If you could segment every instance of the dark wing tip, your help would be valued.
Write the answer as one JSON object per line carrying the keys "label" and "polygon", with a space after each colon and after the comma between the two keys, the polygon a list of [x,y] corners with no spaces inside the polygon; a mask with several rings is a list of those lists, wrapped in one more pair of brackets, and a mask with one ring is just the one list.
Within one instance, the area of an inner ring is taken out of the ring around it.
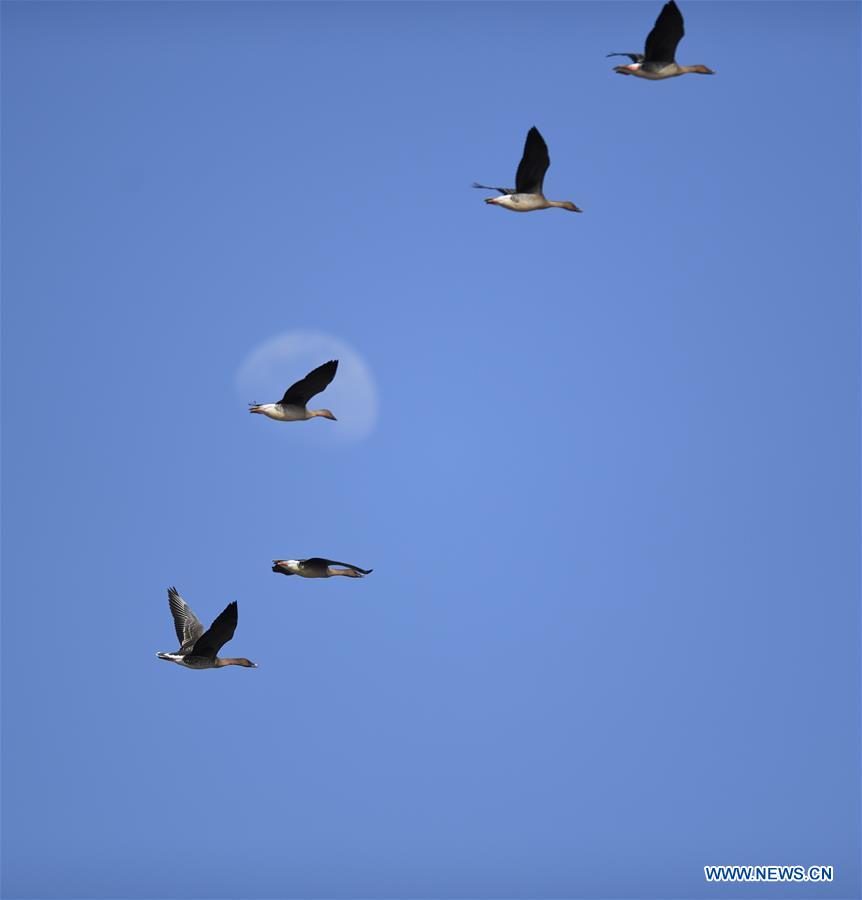
{"label": "dark wing tip", "polygon": [[680,10],[675,1],[676,0],[669,0],[664,6],[660,14],[660,17],[665,16],[672,18],[682,24],[683,18]]}
{"label": "dark wing tip", "polygon": [[328,380],[327,384],[333,380],[337,371],[339,360],[335,359],[325,362],[308,374],[321,373]]}
{"label": "dark wing tip", "polygon": [[525,143],[525,153],[528,146],[535,150],[536,147],[543,153],[547,153],[547,144],[537,127],[534,125],[529,129],[526,142]]}
{"label": "dark wing tip", "polygon": [[210,627],[211,629],[229,622],[228,629],[234,628],[238,620],[238,605],[236,601],[231,601],[216,618]]}

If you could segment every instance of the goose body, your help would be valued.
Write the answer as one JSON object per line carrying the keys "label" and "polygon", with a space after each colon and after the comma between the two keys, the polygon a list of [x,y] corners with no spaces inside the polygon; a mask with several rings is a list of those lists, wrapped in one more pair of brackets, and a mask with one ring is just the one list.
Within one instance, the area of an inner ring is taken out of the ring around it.
{"label": "goose body", "polygon": [[651,80],[661,80],[689,73],[706,74],[715,74],[713,70],[701,64],[688,66],[678,64],[675,60],[676,49],[685,32],[683,18],[674,0],[669,0],[663,7],[657,18],[653,27],[646,40],[644,53],[609,53],[608,56],[626,56],[631,60],[631,64],[615,66],[614,71],[619,74],[632,75]]}
{"label": "goose body", "polygon": [[335,376],[338,365],[338,360],[331,360],[317,368],[287,389],[281,400],[276,403],[250,405],[249,413],[258,413],[278,421],[302,421],[318,417],[322,417],[335,421],[336,417],[327,409],[312,410],[307,408],[307,404],[312,397],[321,392],[329,385]]}
{"label": "goose body", "polygon": [[614,71],[620,74],[632,75],[651,80],[661,80],[689,73],[716,74],[705,66],[681,66],[673,62],[659,66],[648,66],[642,63],[635,63],[628,65],[615,67]]}
{"label": "goose body", "polygon": [[256,664],[245,658],[221,658],[217,655],[222,646],[232,639],[238,620],[237,602],[230,603],[215,619],[209,629],[205,629],[201,622],[185,602],[173,586],[168,591],[169,606],[171,611],[180,647],[176,652],[157,652],[158,658],[178,664],[191,669],[208,669],[236,665],[246,667],[257,667]]}
{"label": "goose body", "polygon": [[551,208],[561,208],[571,211],[582,212],[572,201],[560,201],[548,200],[543,193],[543,181],[550,163],[547,145],[535,125],[529,131],[525,142],[524,151],[516,173],[516,188],[491,187],[477,183],[472,184],[475,188],[497,191],[501,196],[486,198],[485,202],[518,212],[526,212]]}
{"label": "goose body", "polygon": [[297,575],[307,578],[326,578],[336,576],[343,576],[355,578],[360,578],[370,574],[373,570],[366,570],[354,565],[322,558],[309,558],[300,560],[289,559],[285,560],[273,560],[272,571],[285,575]]}
{"label": "goose body", "polygon": [[330,413],[327,417],[328,410],[309,410],[305,407],[292,404],[279,403],[275,403],[254,405],[250,408],[250,412],[262,414],[277,421],[304,421],[319,416],[335,419]]}
{"label": "goose body", "polygon": [[518,212],[526,212],[556,207],[571,209],[562,202],[549,201],[542,196],[536,194],[512,192],[496,198],[486,198],[486,203],[497,205]]}

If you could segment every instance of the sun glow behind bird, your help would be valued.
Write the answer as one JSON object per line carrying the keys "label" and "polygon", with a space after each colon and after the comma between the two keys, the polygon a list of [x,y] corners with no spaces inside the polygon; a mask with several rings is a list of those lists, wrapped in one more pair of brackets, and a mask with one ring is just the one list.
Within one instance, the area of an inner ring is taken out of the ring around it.
{"label": "sun glow behind bird", "polygon": [[[358,441],[368,437],[375,427],[379,413],[378,390],[370,368],[359,354],[345,341],[323,332],[298,330],[280,334],[261,343],[248,354],[239,367],[235,381],[238,394],[247,402],[277,402],[290,385],[327,359],[339,359],[339,365],[335,380],[310,404],[331,409],[338,421],[326,430],[326,439],[331,440],[333,434],[339,440]],[[277,423],[276,430],[284,430],[293,438],[298,436],[317,442],[323,430],[318,422],[307,423]]]}
{"label": "sun glow behind bird", "polygon": [[[678,2],[687,21],[678,59],[713,63],[719,75],[654,83],[613,73],[607,50],[640,51],[664,0],[641,3],[3,3],[3,439],[2,818],[2,895],[22,900],[289,897],[679,897],[712,900],[744,889],[705,881],[704,864],[775,862],[834,865],[834,882],[805,885],[808,900],[860,897],[860,473],[860,4]],[[205,624],[237,601],[237,636],[220,651],[261,663],[258,672],[188,672],[153,655],[177,649],[164,589],[175,580]],[[512,216],[488,210],[472,178],[512,183],[526,131],[534,123],[549,142],[548,194],[583,203],[584,216]],[[335,380],[310,402],[339,417],[287,423],[248,413],[248,401],[276,402],[297,379],[337,357]],[[287,577],[270,571],[271,558],[325,554],[376,571],[365,579]],[[342,340],[360,352],[379,386],[382,420],[363,412]],[[218,813],[175,814],[191,783],[223,786]],[[305,329],[341,338],[274,350],[274,366],[252,358],[281,335]],[[818,65],[784,63],[790,46]]]}

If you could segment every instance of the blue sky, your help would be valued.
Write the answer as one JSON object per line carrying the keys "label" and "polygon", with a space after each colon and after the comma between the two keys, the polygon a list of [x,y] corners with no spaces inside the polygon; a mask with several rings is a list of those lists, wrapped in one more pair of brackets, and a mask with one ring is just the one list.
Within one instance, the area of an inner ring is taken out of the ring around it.
{"label": "blue sky", "polygon": [[[859,4],[849,3],[687,3],[678,60],[718,71],[656,84],[613,75],[606,51],[639,49],[660,3],[211,3],[2,3],[3,198],[3,891],[6,898],[857,897],[860,890]],[[238,380],[242,364],[269,339],[294,331],[319,332],[352,349],[377,387],[377,424],[362,439],[344,440],[328,420],[286,426],[247,414],[245,402],[273,400],[308,369],[287,365],[268,395],[244,396]],[[237,599],[240,625],[226,653],[254,658],[260,669],[189,672],[156,660],[155,651],[175,649],[165,589],[174,583],[204,621]],[[470,182],[511,183],[528,127],[538,125],[551,148],[546,193],[584,208],[520,216],[486,206]],[[833,864],[832,886],[706,886],[702,866],[717,863]],[[271,574],[271,558],[324,555],[376,569],[368,579],[313,582]]]}

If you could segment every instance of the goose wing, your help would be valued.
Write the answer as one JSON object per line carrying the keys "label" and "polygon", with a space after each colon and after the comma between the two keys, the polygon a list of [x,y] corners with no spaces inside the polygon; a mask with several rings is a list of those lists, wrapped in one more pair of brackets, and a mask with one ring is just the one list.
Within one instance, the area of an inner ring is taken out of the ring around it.
{"label": "goose wing", "polygon": [[502,195],[510,195],[516,192],[511,188],[505,188],[485,185],[475,182],[472,185],[473,188],[496,191]]}
{"label": "goose wing", "polygon": [[674,0],[665,4],[657,18],[653,28],[646,39],[644,58],[644,62],[673,62],[678,44],[684,35],[684,27],[683,18]]}
{"label": "goose wing", "polygon": [[199,637],[194,646],[193,651],[194,655],[212,658],[216,656],[223,645],[232,639],[238,620],[237,602],[233,601],[215,619],[208,630]]}
{"label": "goose wing", "polygon": [[338,360],[331,360],[316,368],[303,378],[288,388],[280,402],[283,405],[290,405],[305,406],[311,398],[325,389],[334,378],[338,365]]}
{"label": "goose wing", "polygon": [[204,632],[204,628],[201,622],[181,597],[175,587],[169,587],[168,592],[169,604],[173,619],[181,653],[189,652]]}
{"label": "goose wing", "polygon": [[626,52],[614,52],[606,54],[606,58],[617,56],[624,56],[629,58],[634,63],[638,63],[644,61],[644,55],[640,53]]}
{"label": "goose wing", "polygon": [[312,567],[319,567],[338,566],[354,570],[365,574],[369,574],[374,570],[366,570],[352,564],[323,558],[310,558],[302,561],[304,565]]}
{"label": "goose wing", "polygon": [[541,194],[545,174],[550,164],[547,146],[537,128],[533,127],[529,131],[525,142],[524,151],[516,173],[516,193]]}

